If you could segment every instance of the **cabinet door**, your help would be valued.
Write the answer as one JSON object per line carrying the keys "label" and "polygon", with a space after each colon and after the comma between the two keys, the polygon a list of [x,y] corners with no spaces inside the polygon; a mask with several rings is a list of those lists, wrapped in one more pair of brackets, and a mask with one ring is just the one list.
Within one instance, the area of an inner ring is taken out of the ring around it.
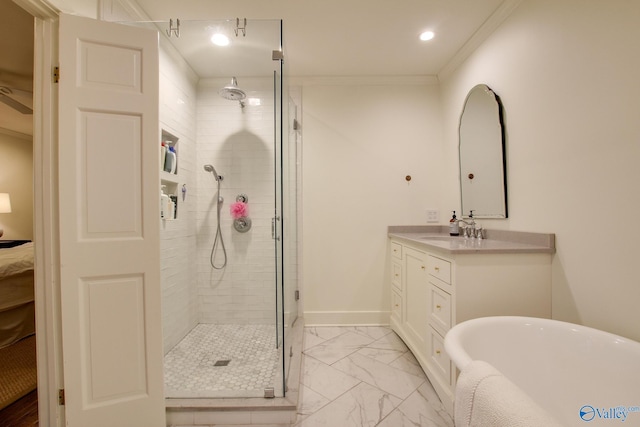
{"label": "cabinet door", "polygon": [[410,338],[418,344],[421,349],[425,349],[428,307],[427,301],[428,293],[428,276],[426,266],[426,254],[406,247],[404,248],[405,268],[405,305],[404,310],[406,331],[412,336]]}
{"label": "cabinet door", "polygon": [[429,370],[433,373],[438,376],[438,381],[448,386],[452,384],[451,371],[451,362],[444,348],[444,337],[433,328],[428,328],[427,349],[426,353],[428,358]]}
{"label": "cabinet door", "polygon": [[431,279],[429,286],[429,321],[430,325],[439,331],[443,335],[451,328],[451,295],[434,284],[437,279]]}

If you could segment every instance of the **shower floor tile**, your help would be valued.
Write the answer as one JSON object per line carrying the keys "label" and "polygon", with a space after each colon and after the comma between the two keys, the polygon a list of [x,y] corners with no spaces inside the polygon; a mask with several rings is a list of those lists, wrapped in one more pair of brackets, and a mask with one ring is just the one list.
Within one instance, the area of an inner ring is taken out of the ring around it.
{"label": "shower floor tile", "polygon": [[169,398],[216,397],[264,397],[264,388],[275,387],[279,354],[276,344],[275,325],[227,325],[199,324],[176,346],[167,353],[164,359],[165,371],[165,395]]}

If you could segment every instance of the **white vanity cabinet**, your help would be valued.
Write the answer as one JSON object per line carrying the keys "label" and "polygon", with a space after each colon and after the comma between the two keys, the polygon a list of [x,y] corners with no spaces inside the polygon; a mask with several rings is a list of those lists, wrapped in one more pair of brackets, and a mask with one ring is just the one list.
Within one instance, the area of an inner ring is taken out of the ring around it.
{"label": "white vanity cabinet", "polygon": [[402,238],[400,233],[390,235],[389,266],[391,286],[391,327],[405,342],[418,360],[448,412],[453,415],[454,393],[457,371],[444,350],[444,336],[451,327],[458,323],[473,318],[497,315],[518,315],[547,318],[551,317],[551,261],[552,251],[547,252],[519,250],[513,251],[447,250],[409,238]]}

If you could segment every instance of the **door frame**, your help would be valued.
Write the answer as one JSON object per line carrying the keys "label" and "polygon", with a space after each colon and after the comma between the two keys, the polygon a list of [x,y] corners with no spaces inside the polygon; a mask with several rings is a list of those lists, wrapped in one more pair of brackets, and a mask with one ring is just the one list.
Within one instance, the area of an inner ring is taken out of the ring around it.
{"label": "door frame", "polygon": [[62,388],[63,372],[60,315],[59,257],[57,243],[58,224],[57,172],[57,90],[52,78],[53,69],[58,60],[57,56],[58,36],[58,18],[60,11],[45,0],[14,0],[15,3],[34,17],[34,75],[33,79],[34,99],[33,131],[34,201],[35,281],[34,289],[35,293],[38,401],[38,410],[40,425],[59,426],[64,425],[64,408],[58,404],[58,389]]}

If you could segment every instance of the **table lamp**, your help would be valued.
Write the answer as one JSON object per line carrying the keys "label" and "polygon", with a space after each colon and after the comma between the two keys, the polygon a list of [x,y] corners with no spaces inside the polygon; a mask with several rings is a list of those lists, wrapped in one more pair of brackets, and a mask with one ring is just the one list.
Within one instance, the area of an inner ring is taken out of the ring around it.
{"label": "table lamp", "polygon": [[[0,193],[0,213],[11,213],[11,209],[10,196],[8,193]],[[0,224],[0,237],[2,237],[4,231]]]}

